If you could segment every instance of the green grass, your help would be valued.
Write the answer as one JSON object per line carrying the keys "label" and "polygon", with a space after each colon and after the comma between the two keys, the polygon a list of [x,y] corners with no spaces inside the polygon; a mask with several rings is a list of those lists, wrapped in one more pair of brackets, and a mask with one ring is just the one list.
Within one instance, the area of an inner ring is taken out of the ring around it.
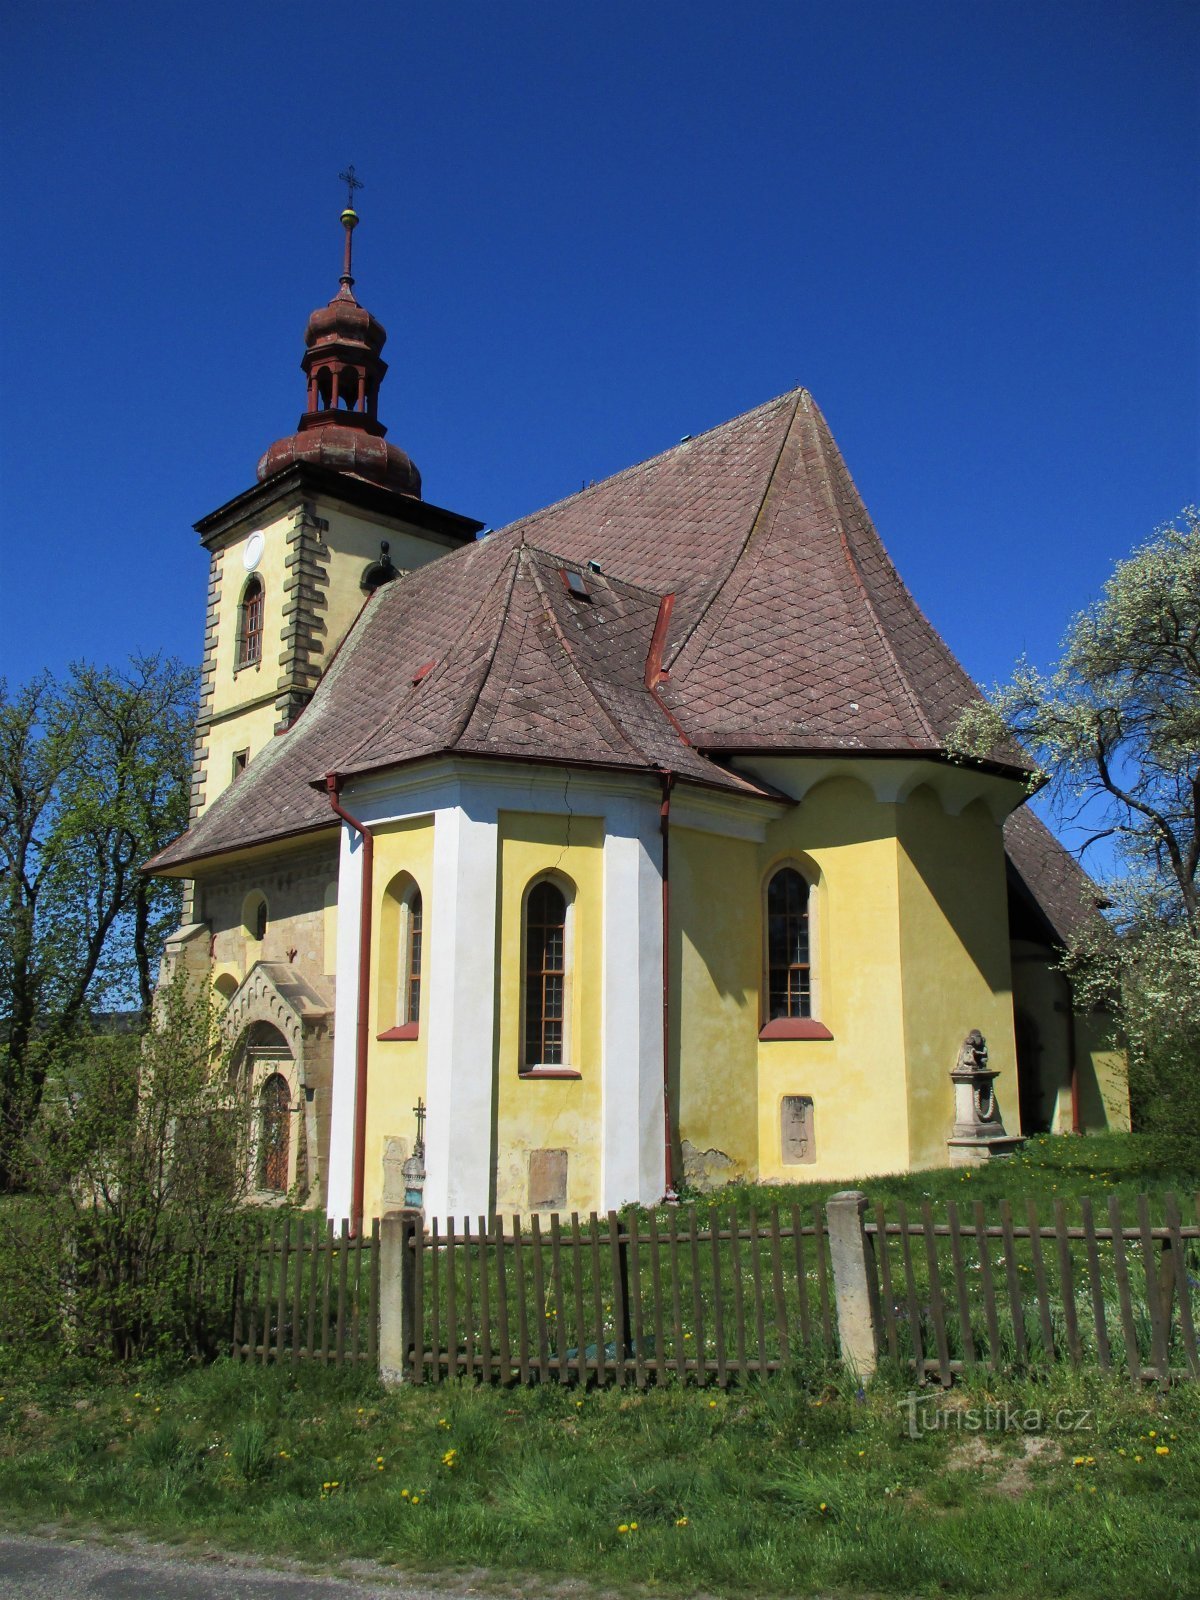
{"label": "green grass", "polygon": [[[1039,1135],[1029,1139],[1020,1154],[977,1168],[941,1168],[849,1181],[803,1183],[765,1187],[737,1184],[712,1197],[724,1206],[733,1204],[744,1219],[753,1205],[761,1212],[772,1204],[812,1204],[849,1187],[863,1190],[872,1204],[885,1202],[891,1214],[898,1199],[911,1208],[929,1198],[937,1207],[952,1199],[960,1205],[982,1199],[991,1216],[1000,1200],[1006,1198],[1022,1211],[1029,1196],[1047,1209],[1056,1197],[1075,1202],[1088,1195],[1101,1207],[1115,1194],[1133,1222],[1132,1204],[1139,1193],[1160,1194],[1174,1190],[1186,1212],[1200,1185],[1200,1144],[1188,1155],[1152,1135],[1109,1133],[1083,1136]],[[702,1209],[708,1196],[695,1198]]]}
{"label": "green grass", "polygon": [[[0,1515],[13,1526],[91,1526],[289,1556],[323,1565],[365,1556],[415,1570],[458,1566],[589,1579],[610,1589],[650,1583],[656,1593],[1009,1596],[1125,1600],[1133,1593],[1178,1598],[1200,1593],[1200,1545],[1192,1532],[1200,1496],[1200,1384],[1183,1384],[1165,1394],[1057,1363],[1015,1379],[977,1373],[923,1404],[948,1406],[946,1425],[908,1437],[907,1376],[884,1370],[863,1394],[814,1348],[788,1376],[724,1392],[665,1384],[645,1392],[448,1385],[384,1393],[369,1373],[252,1368],[223,1362],[204,1370],[162,1366],[123,1369],[0,1349]],[[1143,1137],[1032,1140],[1023,1156],[1002,1166],[870,1180],[861,1187],[888,1207],[981,1199],[991,1220],[1005,1197],[1021,1221],[1030,1196],[1046,1214],[1060,1196],[1074,1219],[1085,1193],[1101,1207],[1115,1192],[1129,1224],[1135,1195],[1176,1190],[1187,1216],[1199,1176]],[[763,1216],[772,1203],[812,1205],[845,1183],[725,1191],[719,1204]],[[1007,1404],[1029,1430],[973,1427],[970,1415]],[[1059,1412],[1091,1413],[1081,1433],[1058,1426]]]}
{"label": "green grass", "polygon": [[[299,1557],[323,1565],[364,1556],[414,1569],[461,1566],[587,1578],[619,1589],[642,1581],[665,1593],[987,1595],[1125,1600],[1135,1593],[1182,1597],[1200,1592],[1195,1509],[1200,1500],[1200,1388],[1185,1385],[1165,1395],[1114,1381],[1061,1375],[1046,1385],[969,1381],[925,1403],[952,1407],[950,1425],[908,1437],[905,1380],[884,1372],[864,1396],[827,1369],[726,1393],[670,1386],[645,1393],[455,1386],[384,1392],[364,1375],[217,1366],[179,1373],[63,1365],[49,1373],[12,1359],[0,1392],[0,1511],[11,1525],[95,1526]],[[971,1431],[963,1409],[1007,1402],[1022,1415],[1036,1408],[1051,1425],[1042,1432]],[[1090,1412],[1086,1431],[1064,1432],[1052,1422],[1059,1410]]]}

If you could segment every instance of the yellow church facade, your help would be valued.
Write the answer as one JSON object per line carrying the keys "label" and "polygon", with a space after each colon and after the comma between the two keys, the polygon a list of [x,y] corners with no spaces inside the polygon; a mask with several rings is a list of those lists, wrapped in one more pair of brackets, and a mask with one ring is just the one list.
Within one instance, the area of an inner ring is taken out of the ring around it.
{"label": "yellow church facade", "polygon": [[[192,825],[150,868],[190,881],[187,916],[167,952],[219,995],[240,1089],[256,1127],[255,1190],[322,1203],[332,1218],[377,1216],[405,1203],[405,1166],[423,1132],[425,1213],[446,1219],[532,1211],[597,1211],[739,1180],[854,1179],[1004,1153],[1025,1125],[1057,1131],[1129,1125],[1123,1069],[1096,1020],[1077,1014],[1055,959],[1077,920],[1096,913],[1093,887],[1027,808],[1028,775],[1018,751],[966,767],[946,757],[946,732],[974,689],[896,577],[813,399],[800,389],[497,534],[424,500],[415,466],[386,439],[376,412],[384,331],[352,295],[349,212],[343,284],[306,330],[307,407],[296,433],[266,452],[256,486],[197,524],[211,560]],[[976,1101],[965,1088],[964,1041],[981,1035],[975,1066]]]}

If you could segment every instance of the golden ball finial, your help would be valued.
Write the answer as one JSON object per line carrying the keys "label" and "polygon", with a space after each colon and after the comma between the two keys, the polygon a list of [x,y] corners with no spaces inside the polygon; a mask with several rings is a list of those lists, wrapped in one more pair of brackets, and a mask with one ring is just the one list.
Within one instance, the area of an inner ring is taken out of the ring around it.
{"label": "golden ball finial", "polygon": [[341,221],[343,225],[347,230],[351,230],[356,227],[359,221],[358,215],[353,208],[347,207],[341,214]]}

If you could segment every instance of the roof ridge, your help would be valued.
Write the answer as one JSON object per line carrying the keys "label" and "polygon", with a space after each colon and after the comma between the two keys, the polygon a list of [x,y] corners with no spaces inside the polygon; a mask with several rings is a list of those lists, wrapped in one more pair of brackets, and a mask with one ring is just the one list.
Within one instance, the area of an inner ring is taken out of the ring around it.
{"label": "roof ridge", "polygon": [[801,401],[808,394],[808,390],[800,389],[793,392],[795,399],[792,412],[766,478],[762,494],[746,534],[727,565],[720,579],[712,584],[710,593],[696,614],[687,630],[664,661],[664,670],[669,672],[680,659],[687,645],[696,634],[737,566],[747,551],[761,523],[783,454],[794,428]]}
{"label": "roof ridge", "polygon": [[496,653],[495,649],[511,606],[512,596],[521,559],[521,545],[507,555],[495,580],[486,590],[467,627],[460,635],[454,650],[447,653],[446,660],[456,653],[468,637],[471,625],[505,575],[505,568],[508,567],[506,590],[500,606],[488,656],[487,668],[481,675],[465,711],[454,730],[448,744],[451,749],[462,736],[474,715],[485,687],[489,681],[495,666]]}
{"label": "roof ridge", "polygon": [[664,592],[619,576],[605,568],[591,569],[586,561],[531,542],[522,535],[519,546],[529,552],[534,558],[543,557],[562,568],[579,568],[581,573],[588,572],[603,579],[605,584],[633,591],[639,595],[661,601]]}
{"label": "roof ridge", "polygon": [[579,490],[513,520],[491,534],[489,538],[515,531],[560,511],[563,507],[619,482],[623,479],[665,460],[687,446],[698,443],[762,412],[767,412],[784,401],[791,400],[798,402],[800,397],[809,394],[808,390],[801,386],[775,396],[770,400],[735,415],[697,434],[687,436],[668,448],[594,482]]}
{"label": "roof ridge", "polygon": [[[940,747],[943,741],[930,720],[896,652],[864,578],[847,534],[844,517],[836,494],[827,454],[827,447],[837,448],[825,420],[816,403],[809,398],[809,412],[816,440],[820,482],[835,522],[840,547],[875,634],[917,721],[933,744]],[[882,543],[863,504],[863,511],[869,531],[883,550]],[[863,503],[845,462],[841,459],[841,466],[857,499]]]}
{"label": "roof ridge", "polygon": [[616,731],[622,742],[645,762],[647,754],[633,739],[594,691],[577,658],[575,648],[567,637],[543,584],[536,562],[531,561],[530,565],[536,590],[541,596],[555,634],[563,648],[571,671],[586,695],[599,709],[606,720]]}

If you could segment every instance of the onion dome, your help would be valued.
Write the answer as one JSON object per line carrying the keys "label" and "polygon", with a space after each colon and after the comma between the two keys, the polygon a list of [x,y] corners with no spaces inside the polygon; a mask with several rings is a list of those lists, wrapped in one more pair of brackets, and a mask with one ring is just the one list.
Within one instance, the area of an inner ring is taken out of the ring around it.
{"label": "onion dome", "polygon": [[345,232],[344,266],[338,291],[328,304],[313,311],[305,329],[305,353],[301,363],[307,382],[307,405],[294,434],[275,441],[260,459],[256,473],[260,482],[301,462],[352,475],[417,498],[422,494],[419,470],[403,450],[385,441],[386,429],[377,417],[378,391],[388,367],[380,355],[387,336],[383,326],[354,297],[351,270],[352,234],[360,219],[349,205],[340,216]]}

